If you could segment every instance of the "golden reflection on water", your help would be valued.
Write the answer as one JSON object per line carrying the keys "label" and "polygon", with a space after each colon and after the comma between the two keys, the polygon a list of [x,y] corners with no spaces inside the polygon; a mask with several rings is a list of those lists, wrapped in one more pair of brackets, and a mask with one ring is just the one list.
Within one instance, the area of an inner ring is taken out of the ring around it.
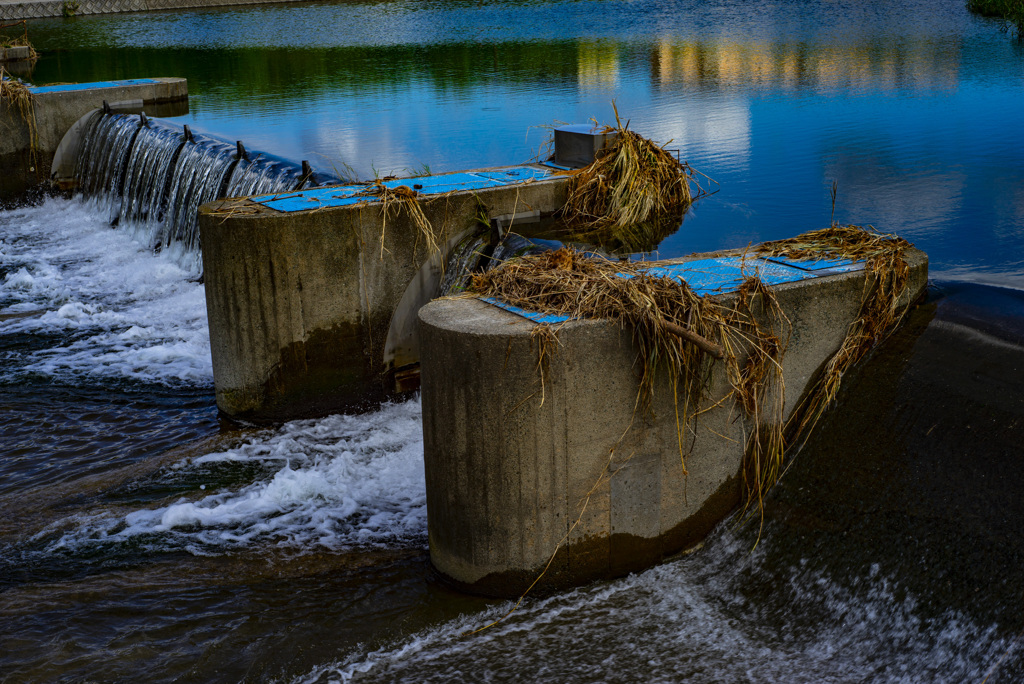
{"label": "golden reflection on water", "polygon": [[882,43],[819,46],[797,43],[738,42],[722,39],[703,41],[662,39],[652,50],[651,67],[652,83],[662,91],[679,85],[724,88],[740,86],[769,86],[786,90],[808,89],[820,92],[888,92],[897,90],[948,91],[958,87],[960,76],[960,51],[958,45],[946,41],[925,40]]}

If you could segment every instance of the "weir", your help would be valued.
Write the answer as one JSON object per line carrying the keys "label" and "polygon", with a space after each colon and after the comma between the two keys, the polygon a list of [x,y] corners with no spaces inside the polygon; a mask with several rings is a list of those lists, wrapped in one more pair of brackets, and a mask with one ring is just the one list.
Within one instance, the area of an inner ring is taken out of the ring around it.
{"label": "weir", "polygon": [[12,134],[0,140],[0,201],[22,201],[30,191],[77,191],[109,213],[111,225],[131,230],[139,240],[155,251],[174,249],[181,264],[195,271],[201,270],[200,243],[196,216],[200,205],[217,198],[314,188],[319,182],[339,182],[335,177],[315,173],[306,161],[300,165],[263,153],[247,151],[240,141],[232,143],[192,131],[188,127],[152,118],[154,114],[173,116],[188,113],[185,79],[151,78],[38,87],[7,80],[0,121]]}
{"label": "weir", "polygon": [[66,137],[54,160],[55,177],[58,182],[77,187],[86,196],[107,207],[111,224],[129,227],[153,250],[174,248],[200,268],[200,242],[196,217],[200,204],[222,197],[233,197],[263,192],[291,191],[313,186],[318,180],[307,165],[301,166],[261,153],[248,152],[239,141],[234,144],[192,131],[188,127],[139,116],[98,110],[85,116]]}
{"label": "weir", "polygon": [[[129,229],[153,250],[172,250],[204,277],[217,406],[230,417],[261,422],[327,415],[421,385],[431,562],[446,578],[470,592],[516,597],[534,586],[553,590],[642,569],[697,543],[741,501],[750,466],[746,459],[763,425],[738,409],[735,375],[753,364],[757,351],[752,342],[715,355],[730,361],[710,366],[706,404],[680,418],[675,378],[655,382],[649,410],[639,411],[638,344],[633,332],[609,321],[540,316],[493,299],[432,299],[459,289],[472,266],[481,270],[529,247],[501,237],[563,209],[570,177],[554,164],[532,164],[342,185],[337,178],[316,177],[306,161],[301,166],[146,116],[142,100],[100,105],[71,122],[57,144],[41,148],[37,122],[58,120],[59,99],[42,108],[37,88],[16,162],[68,189],[76,189],[109,212],[111,226]],[[781,431],[845,340],[878,276],[856,260],[803,263],[727,252],[646,266],[645,275],[681,280],[697,292],[730,306],[741,298],[750,275],[774,290],[782,315],[765,306],[751,315],[782,331],[787,341],[780,371],[785,390],[770,408]],[[927,280],[927,256],[908,247],[909,278],[895,305],[904,309],[922,293]],[[604,152],[608,135],[590,128],[562,135],[587,158],[569,163],[578,168]],[[68,111],[84,106],[75,94],[164,83],[146,78],[144,83],[86,84],[51,91],[74,99]]]}
{"label": "weir", "polygon": [[140,112],[145,108],[151,115],[174,116],[188,113],[187,81],[182,78],[145,78],[102,82],[43,86],[26,85],[19,96],[21,101],[0,98],[0,126],[5,132],[0,138],[0,203],[18,200],[28,192],[49,183],[54,156],[69,132],[82,117],[108,103],[122,111]]}

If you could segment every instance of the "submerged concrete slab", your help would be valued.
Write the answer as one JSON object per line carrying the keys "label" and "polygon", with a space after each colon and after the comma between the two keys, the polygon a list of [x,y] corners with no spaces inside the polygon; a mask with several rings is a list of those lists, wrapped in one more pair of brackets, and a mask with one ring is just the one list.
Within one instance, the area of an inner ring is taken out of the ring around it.
{"label": "submerged concrete slab", "polygon": [[[668,379],[661,378],[653,404],[653,420],[635,414],[638,381],[632,333],[604,320],[570,320],[559,325],[557,349],[548,348],[548,370],[541,386],[533,321],[477,299],[435,300],[420,311],[421,372],[430,554],[436,569],[460,586],[474,592],[507,597],[520,595],[542,572],[562,540],[566,540],[537,586],[557,589],[642,569],[699,541],[741,501],[743,447],[752,425],[729,400],[702,415],[685,441],[685,455],[678,451],[676,412]],[[855,263],[810,264],[811,277],[791,272],[792,280],[774,285],[778,300],[790,320],[790,340],[782,366],[785,385],[784,415],[788,417],[808,386],[839,347],[860,306],[866,275]],[[927,282],[927,256],[909,249],[910,285],[904,305],[919,297]],[[713,369],[709,407],[731,390],[722,363]],[[688,274],[685,265],[669,268],[667,274],[713,285],[706,266]],[[729,302],[728,267],[716,271],[723,294],[712,295]],[[689,473],[683,474],[682,455]]]}
{"label": "submerged concrete slab", "polygon": [[103,103],[130,103],[140,110],[144,107],[150,115],[180,115],[188,112],[187,80],[183,78],[149,78],[94,83],[31,87],[35,134],[21,112],[0,101],[0,190],[0,201],[9,200],[50,179],[54,154],[68,130],[86,114],[101,107]]}
{"label": "submerged concrete slab", "polygon": [[[370,196],[350,203],[353,187],[365,191],[366,186],[337,186],[281,195],[210,203],[201,207],[199,217],[217,406],[228,415],[251,420],[279,420],[327,414],[385,395],[395,386],[384,353],[394,312],[432,254],[405,210],[392,206],[385,222],[382,205]],[[518,166],[525,176],[498,184],[487,182],[469,189],[427,177],[391,181],[409,187],[424,185],[418,201],[441,244],[495,217],[532,211],[552,212],[564,204],[566,177],[553,177],[543,166]],[[488,179],[511,169],[485,169],[473,173]]]}

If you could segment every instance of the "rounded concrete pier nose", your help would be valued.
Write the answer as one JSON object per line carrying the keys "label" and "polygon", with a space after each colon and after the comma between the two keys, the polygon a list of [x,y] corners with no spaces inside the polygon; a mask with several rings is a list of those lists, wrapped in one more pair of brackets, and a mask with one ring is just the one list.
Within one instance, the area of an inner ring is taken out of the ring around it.
{"label": "rounded concrete pier nose", "polygon": [[[608,320],[573,320],[553,325],[554,336],[526,318],[479,299],[439,299],[420,309],[421,380],[430,555],[436,570],[467,591],[506,597],[520,596],[539,577],[537,588],[556,589],[641,570],[700,541],[740,503],[745,445],[755,426],[732,396],[725,363],[714,362],[699,419],[685,419],[683,448],[678,437],[677,409],[669,378],[659,378],[648,410],[638,410],[639,367],[631,333]],[[776,329],[787,342],[781,370],[785,391],[782,410],[763,413],[788,419],[802,396],[843,342],[874,276],[852,261],[839,269],[807,264],[790,274],[776,263],[766,265],[780,280],[771,288],[786,318]],[[710,267],[745,271],[739,256],[717,255],[658,267],[671,273],[705,275]],[[906,250],[910,278],[898,305],[907,306],[923,292],[927,281],[927,256],[917,249]],[[735,296],[722,289],[716,296],[728,307]],[[747,350],[733,348],[741,367]]]}
{"label": "rounded concrete pier nose", "polygon": [[[721,439],[698,438],[700,447],[686,459],[690,474],[686,479],[676,444],[675,421],[647,422],[635,416],[638,382],[633,365],[634,351],[629,333],[604,321],[571,321],[558,328],[557,343],[533,335],[534,322],[477,300],[437,300],[421,309],[421,373],[430,552],[434,565],[442,574],[470,592],[506,597],[519,596],[547,568],[537,588],[558,589],[645,568],[704,537],[739,502],[741,450],[722,449]],[[675,415],[668,386],[658,391],[657,415]],[[730,425],[724,415],[715,417],[714,431],[725,434],[738,432],[742,421]],[[729,391],[724,376],[716,378],[713,389],[716,400]]]}

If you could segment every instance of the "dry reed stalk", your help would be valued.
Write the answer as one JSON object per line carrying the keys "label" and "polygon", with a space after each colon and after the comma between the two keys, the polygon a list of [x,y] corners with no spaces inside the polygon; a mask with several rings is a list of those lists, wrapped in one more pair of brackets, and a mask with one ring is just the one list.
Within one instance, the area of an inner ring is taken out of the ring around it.
{"label": "dry reed stalk", "polygon": [[27,20],[21,20],[8,24],[0,24],[0,31],[4,31],[14,28],[21,27],[22,31],[21,35],[13,37],[0,34],[0,48],[27,47],[31,50],[29,59],[34,60],[38,58],[38,54],[29,41],[28,36]]}
{"label": "dry reed stalk", "polygon": [[905,299],[909,277],[909,269],[904,253],[911,245],[905,239],[856,226],[834,224],[830,227],[784,240],[765,243],[755,249],[761,256],[776,256],[794,259],[847,259],[865,262],[866,277],[858,316],[850,325],[840,348],[827,363],[825,369],[794,412],[786,428],[789,445],[794,445],[808,437],[823,412],[836,397],[844,374],[878,344],[886,339],[900,323],[907,310]]}
{"label": "dry reed stalk", "polygon": [[389,178],[375,181],[368,189],[357,195],[374,198],[381,203],[381,214],[382,218],[381,233],[381,259],[385,251],[385,239],[387,222],[390,216],[402,210],[406,211],[417,230],[417,244],[421,237],[426,243],[428,255],[432,255],[440,250],[440,244],[438,236],[419,203],[419,193],[405,185],[389,188],[382,183]]}

